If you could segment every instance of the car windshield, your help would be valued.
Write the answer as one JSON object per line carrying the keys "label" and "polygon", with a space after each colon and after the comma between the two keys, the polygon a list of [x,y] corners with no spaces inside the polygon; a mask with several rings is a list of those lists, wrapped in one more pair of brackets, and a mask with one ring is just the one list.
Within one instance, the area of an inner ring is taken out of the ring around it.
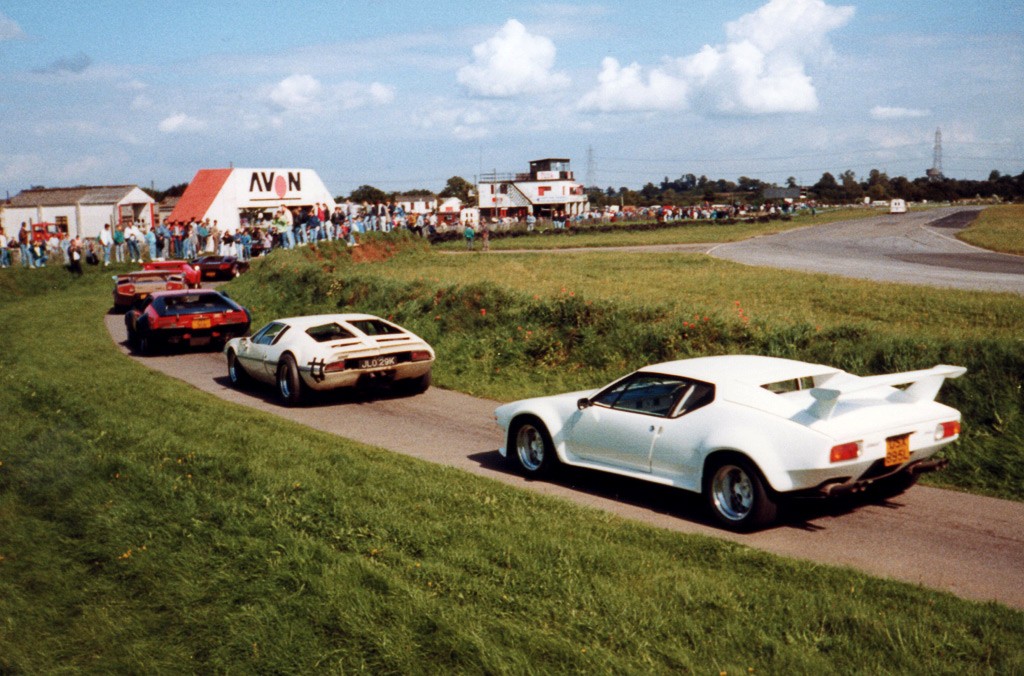
{"label": "car windshield", "polygon": [[352,326],[361,332],[368,336],[389,335],[401,334],[405,333],[403,330],[382,320],[376,319],[363,319],[359,320],[354,320],[347,322]]}
{"label": "car windshield", "polygon": [[166,297],[162,299],[165,312],[169,314],[187,314],[207,312],[227,312],[235,309],[230,301],[219,294],[209,293],[202,294],[185,294]]}
{"label": "car windshield", "polygon": [[316,341],[320,343],[355,337],[352,333],[337,323],[331,323],[312,327],[306,330],[307,334]]}

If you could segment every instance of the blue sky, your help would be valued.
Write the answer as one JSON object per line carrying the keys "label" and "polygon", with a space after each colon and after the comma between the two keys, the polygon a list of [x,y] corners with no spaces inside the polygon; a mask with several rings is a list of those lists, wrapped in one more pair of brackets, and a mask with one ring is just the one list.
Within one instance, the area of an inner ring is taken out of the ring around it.
{"label": "blue sky", "polygon": [[942,128],[944,172],[954,178],[984,179],[993,169],[1012,174],[1024,172],[1024,5],[1004,2],[761,0],[602,3],[340,2],[46,2],[0,2],[0,196],[32,186],[131,183],[162,188],[190,180],[198,168],[229,167],[312,167],[339,196],[365,183],[389,190],[440,189],[453,174],[472,180],[479,172],[525,170],[531,158],[570,157],[578,178],[605,187],[635,187],[688,173],[735,180],[742,175],[782,184],[789,176],[814,184],[823,172],[867,174],[872,168],[915,179],[931,166],[935,129]]}

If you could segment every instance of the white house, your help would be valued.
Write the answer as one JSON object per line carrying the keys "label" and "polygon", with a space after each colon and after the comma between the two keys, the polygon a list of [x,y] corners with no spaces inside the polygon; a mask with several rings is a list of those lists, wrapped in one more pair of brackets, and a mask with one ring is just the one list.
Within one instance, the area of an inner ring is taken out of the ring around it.
{"label": "white house", "polygon": [[52,223],[66,235],[86,238],[97,237],[105,226],[138,221],[150,225],[154,222],[156,201],[136,185],[115,186],[85,186],[70,188],[45,188],[25,190],[14,196],[2,209],[2,221],[5,229],[9,235],[18,231],[23,223]]}
{"label": "white house", "polygon": [[478,202],[481,217],[523,217],[530,213],[542,217],[551,217],[561,214],[571,216],[588,211],[589,203],[583,185],[576,182],[568,158],[547,158],[530,162],[530,172],[523,174],[483,174],[477,186]]}
{"label": "white house", "polygon": [[261,212],[269,217],[282,206],[294,209],[326,204],[330,212],[335,209],[335,201],[315,171],[308,169],[286,168],[230,168],[226,169],[200,169],[166,220],[176,222],[202,221],[208,219],[217,222],[219,230],[234,232],[239,228],[243,217],[252,220]]}

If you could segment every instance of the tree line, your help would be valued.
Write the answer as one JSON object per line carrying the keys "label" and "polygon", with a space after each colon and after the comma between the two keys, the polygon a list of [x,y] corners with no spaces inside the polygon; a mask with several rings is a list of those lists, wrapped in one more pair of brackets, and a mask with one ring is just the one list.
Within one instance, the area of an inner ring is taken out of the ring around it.
{"label": "tree line", "polygon": [[[804,198],[823,204],[842,204],[862,202],[866,197],[872,200],[889,200],[895,198],[916,202],[998,198],[1005,201],[1024,200],[1024,172],[1015,176],[993,170],[986,181],[953,179],[944,177],[921,177],[910,180],[902,176],[891,178],[884,172],[873,168],[865,179],[859,180],[851,169],[837,176],[826,171],[814,185],[799,186],[794,177],[789,177],[784,187],[798,189]],[[598,207],[610,205],[650,206],[655,205],[672,205],[685,206],[706,202],[710,203],[740,201],[757,203],[765,201],[765,189],[781,187],[742,175],[737,181],[685,174],[671,181],[667,176],[659,185],[649,182],[640,189],[588,187],[587,191],[591,204]]]}

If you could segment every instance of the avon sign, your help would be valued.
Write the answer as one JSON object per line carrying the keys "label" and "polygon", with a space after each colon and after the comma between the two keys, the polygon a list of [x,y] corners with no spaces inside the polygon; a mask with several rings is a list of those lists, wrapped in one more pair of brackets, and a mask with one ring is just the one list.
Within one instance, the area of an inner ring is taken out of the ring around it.
{"label": "avon sign", "polygon": [[264,192],[274,192],[278,198],[283,198],[290,190],[301,191],[301,172],[289,172],[285,175],[280,175],[273,171],[267,172],[253,171],[250,178],[249,193]]}

